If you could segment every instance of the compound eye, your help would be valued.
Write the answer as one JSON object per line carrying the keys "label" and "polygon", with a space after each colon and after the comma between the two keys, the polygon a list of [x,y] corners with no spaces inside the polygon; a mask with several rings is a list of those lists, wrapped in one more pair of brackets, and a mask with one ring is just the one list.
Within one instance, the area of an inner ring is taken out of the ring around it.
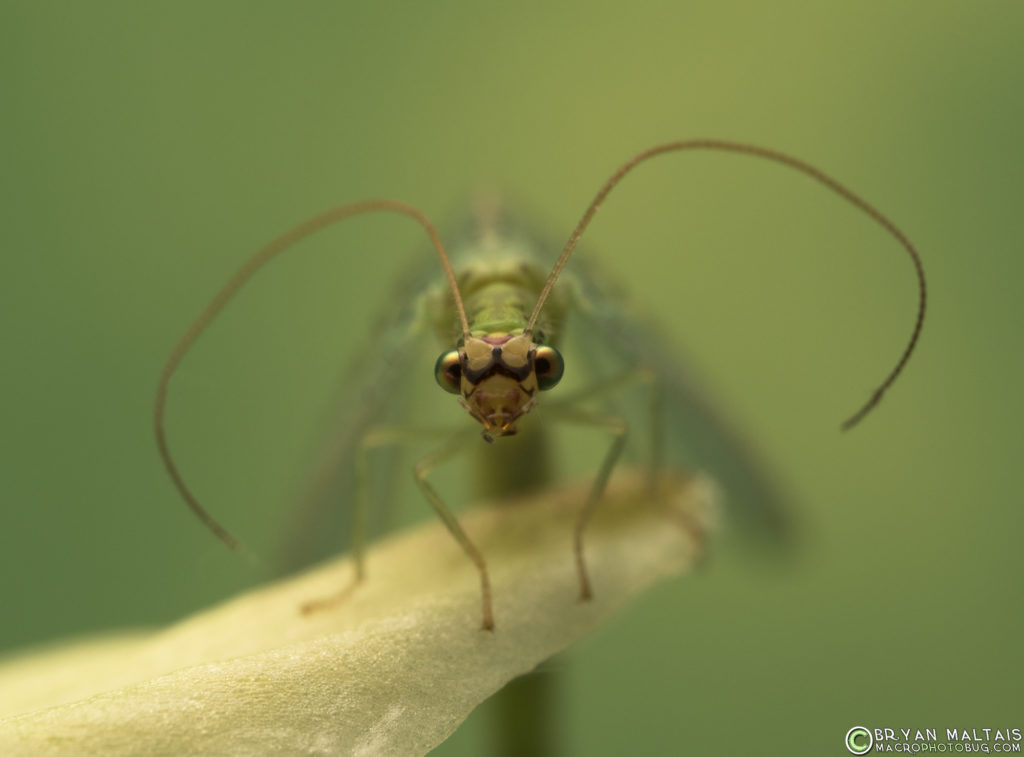
{"label": "compound eye", "polygon": [[544,390],[551,389],[559,383],[564,373],[564,362],[560,353],[552,347],[541,344],[536,350],[534,365],[539,389]]}
{"label": "compound eye", "polygon": [[441,353],[435,364],[435,379],[441,388],[450,393],[459,394],[461,383],[461,364],[458,350]]}

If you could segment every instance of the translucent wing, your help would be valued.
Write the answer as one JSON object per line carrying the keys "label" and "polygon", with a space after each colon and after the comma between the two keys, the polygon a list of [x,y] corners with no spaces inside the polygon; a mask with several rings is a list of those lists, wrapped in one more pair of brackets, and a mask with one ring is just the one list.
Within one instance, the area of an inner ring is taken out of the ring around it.
{"label": "translucent wing", "polygon": [[[276,564],[281,573],[292,572],[350,547],[352,510],[355,494],[354,466],[359,445],[368,429],[377,425],[400,424],[405,422],[410,403],[407,383],[424,379],[412,370],[423,350],[424,335],[428,328],[423,298],[440,271],[436,261],[424,254],[424,261],[400,281],[386,300],[390,307],[384,309],[366,330],[366,341],[339,378],[333,400],[325,405],[316,451],[310,463],[308,482],[293,508],[282,539]],[[370,458],[370,501],[375,505],[368,514],[371,534],[379,530],[395,478],[393,474],[400,456],[395,449],[377,450]]]}
{"label": "translucent wing", "polygon": [[[595,271],[582,263],[582,254],[572,261],[573,268],[565,283],[572,288],[573,307],[568,338],[577,341],[582,348],[578,352],[597,375],[624,367],[637,366],[653,372],[660,388],[661,426],[666,463],[710,472],[725,490],[727,510],[731,521],[760,538],[765,536],[771,542],[787,542],[793,537],[793,524],[785,505],[786,499],[774,475],[699,382],[694,372],[680,356],[668,354],[665,346],[670,340],[664,339],[655,325],[627,314],[621,295],[610,294],[607,287],[601,285]],[[635,411],[630,416],[642,415]]]}

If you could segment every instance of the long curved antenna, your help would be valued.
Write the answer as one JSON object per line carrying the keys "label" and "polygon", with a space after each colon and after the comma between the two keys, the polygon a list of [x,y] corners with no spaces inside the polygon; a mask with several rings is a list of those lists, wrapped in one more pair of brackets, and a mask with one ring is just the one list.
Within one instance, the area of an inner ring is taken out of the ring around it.
{"label": "long curved antenna", "polygon": [[844,432],[859,423],[881,400],[883,395],[901,373],[915,347],[922,329],[925,314],[927,294],[923,265],[918,252],[907,238],[889,219],[867,202],[840,183],[808,163],[780,152],[749,144],[713,139],[694,139],[666,143],[644,150],[626,162],[604,183],[576,226],[547,279],[529,319],[525,333],[531,333],[538,317],[559,275],[588,225],[609,193],[634,167],[650,158],[669,152],[704,149],[746,154],[770,160],[790,167],[818,181],[864,212],[897,239],[909,255],[916,271],[918,281],[919,301],[916,320],[911,337],[896,365],[861,408],[840,425]]}
{"label": "long curved antenna", "polygon": [[186,331],[172,351],[160,376],[154,406],[154,426],[159,453],[168,472],[178,490],[196,516],[222,541],[233,550],[239,546],[238,540],[216,521],[198,501],[186,485],[170,453],[164,426],[165,405],[169,381],[187,351],[241,287],[261,268],[280,253],[294,244],[331,224],[359,214],[381,211],[397,212],[416,220],[425,230],[438,254],[453,296],[465,339],[469,336],[469,325],[455,275],[446,251],[436,230],[428,218],[419,209],[400,201],[385,199],[375,199],[340,206],[321,213],[294,227],[262,248],[238,269]]}

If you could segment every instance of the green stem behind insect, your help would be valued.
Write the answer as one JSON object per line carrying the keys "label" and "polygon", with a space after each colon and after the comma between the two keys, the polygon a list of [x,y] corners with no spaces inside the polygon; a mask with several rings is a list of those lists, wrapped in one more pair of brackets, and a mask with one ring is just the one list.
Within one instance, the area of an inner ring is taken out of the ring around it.
{"label": "green stem behind insect", "polygon": [[[492,697],[487,707],[490,721],[489,736],[493,741],[488,752],[500,756],[532,755],[540,757],[559,753],[558,725],[561,721],[560,693],[562,673],[558,669],[532,672],[514,679]],[[478,457],[476,491],[484,498],[506,495],[516,496],[551,484],[553,465],[550,434],[544,432],[539,424],[525,425],[517,436],[501,439],[494,445],[488,445]],[[496,451],[499,443],[503,449],[501,458],[491,453]]]}

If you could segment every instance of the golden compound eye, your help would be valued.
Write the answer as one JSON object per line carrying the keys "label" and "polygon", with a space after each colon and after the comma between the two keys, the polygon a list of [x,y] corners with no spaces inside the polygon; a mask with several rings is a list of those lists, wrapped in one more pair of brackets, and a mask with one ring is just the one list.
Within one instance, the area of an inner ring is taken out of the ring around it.
{"label": "golden compound eye", "polygon": [[459,352],[454,350],[440,354],[435,364],[435,378],[439,386],[447,392],[455,394],[460,393],[461,377],[461,366]]}
{"label": "golden compound eye", "polygon": [[564,373],[564,362],[560,353],[550,346],[542,345],[537,348],[534,363],[539,390],[549,390],[559,383]]}

